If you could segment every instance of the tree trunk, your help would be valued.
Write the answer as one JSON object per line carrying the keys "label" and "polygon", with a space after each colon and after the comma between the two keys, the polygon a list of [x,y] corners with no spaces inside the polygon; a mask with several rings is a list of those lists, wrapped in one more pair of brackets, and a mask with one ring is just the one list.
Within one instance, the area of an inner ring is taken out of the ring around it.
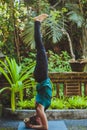
{"label": "tree trunk", "polygon": [[82,28],[82,40],[83,50],[83,54],[87,59],[87,30],[84,26],[84,28]]}
{"label": "tree trunk", "polygon": [[19,35],[18,28],[16,28],[16,20],[14,14],[14,0],[10,0],[10,4],[9,2],[11,10],[11,21],[13,25],[14,30],[13,34],[14,38],[14,41],[13,42],[16,48],[16,50],[19,63],[20,61],[20,54],[19,47],[20,49],[19,44]]}

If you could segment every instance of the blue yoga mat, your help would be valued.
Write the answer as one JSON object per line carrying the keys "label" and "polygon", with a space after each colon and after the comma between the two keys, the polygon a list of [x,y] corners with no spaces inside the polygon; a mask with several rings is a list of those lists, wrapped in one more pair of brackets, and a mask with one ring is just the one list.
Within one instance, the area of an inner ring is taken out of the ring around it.
{"label": "blue yoga mat", "polygon": [[[48,121],[49,129],[50,130],[68,130],[64,122],[65,121]],[[36,129],[32,129],[26,128],[24,122],[20,122],[18,128],[18,130],[34,130]]]}

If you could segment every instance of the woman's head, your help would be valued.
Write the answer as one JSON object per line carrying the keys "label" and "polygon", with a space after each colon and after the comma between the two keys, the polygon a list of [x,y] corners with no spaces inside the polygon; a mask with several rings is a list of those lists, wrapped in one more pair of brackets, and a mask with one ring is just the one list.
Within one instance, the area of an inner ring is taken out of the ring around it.
{"label": "woman's head", "polygon": [[40,125],[41,123],[40,117],[36,115],[32,116],[30,118],[26,118],[25,117],[24,122],[27,128],[28,127],[29,127],[30,124],[35,125]]}

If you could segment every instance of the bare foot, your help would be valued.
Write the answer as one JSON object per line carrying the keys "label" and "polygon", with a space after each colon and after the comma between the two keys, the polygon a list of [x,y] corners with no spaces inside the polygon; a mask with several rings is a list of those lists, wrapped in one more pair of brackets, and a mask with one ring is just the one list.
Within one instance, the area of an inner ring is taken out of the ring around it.
{"label": "bare foot", "polygon": [[40,21],[41,22],[47,18],[49,16],[46,14],[42,14],[34,18],[35,21]]}

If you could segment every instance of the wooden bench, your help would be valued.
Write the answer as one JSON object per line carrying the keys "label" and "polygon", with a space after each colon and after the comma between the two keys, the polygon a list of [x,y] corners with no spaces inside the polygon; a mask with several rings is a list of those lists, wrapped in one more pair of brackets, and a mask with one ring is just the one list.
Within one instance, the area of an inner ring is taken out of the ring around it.
{"label": "wooden bench", "polygon": [[83,84],[84,90],[84,95],[87,96],[87,73],[85,72],[69,72],[61,73],[57,73],[53,72],[55,73],[49,73],[49,77],[51,78],[52,82],[56,84],[57,92],[57,94],[55,95],[59,96],[60,86],[61,82],[63,85],[63,92],[64,96],[67,96],[80,95],[81,97],[82,93],[82,88],[81,88]]}

